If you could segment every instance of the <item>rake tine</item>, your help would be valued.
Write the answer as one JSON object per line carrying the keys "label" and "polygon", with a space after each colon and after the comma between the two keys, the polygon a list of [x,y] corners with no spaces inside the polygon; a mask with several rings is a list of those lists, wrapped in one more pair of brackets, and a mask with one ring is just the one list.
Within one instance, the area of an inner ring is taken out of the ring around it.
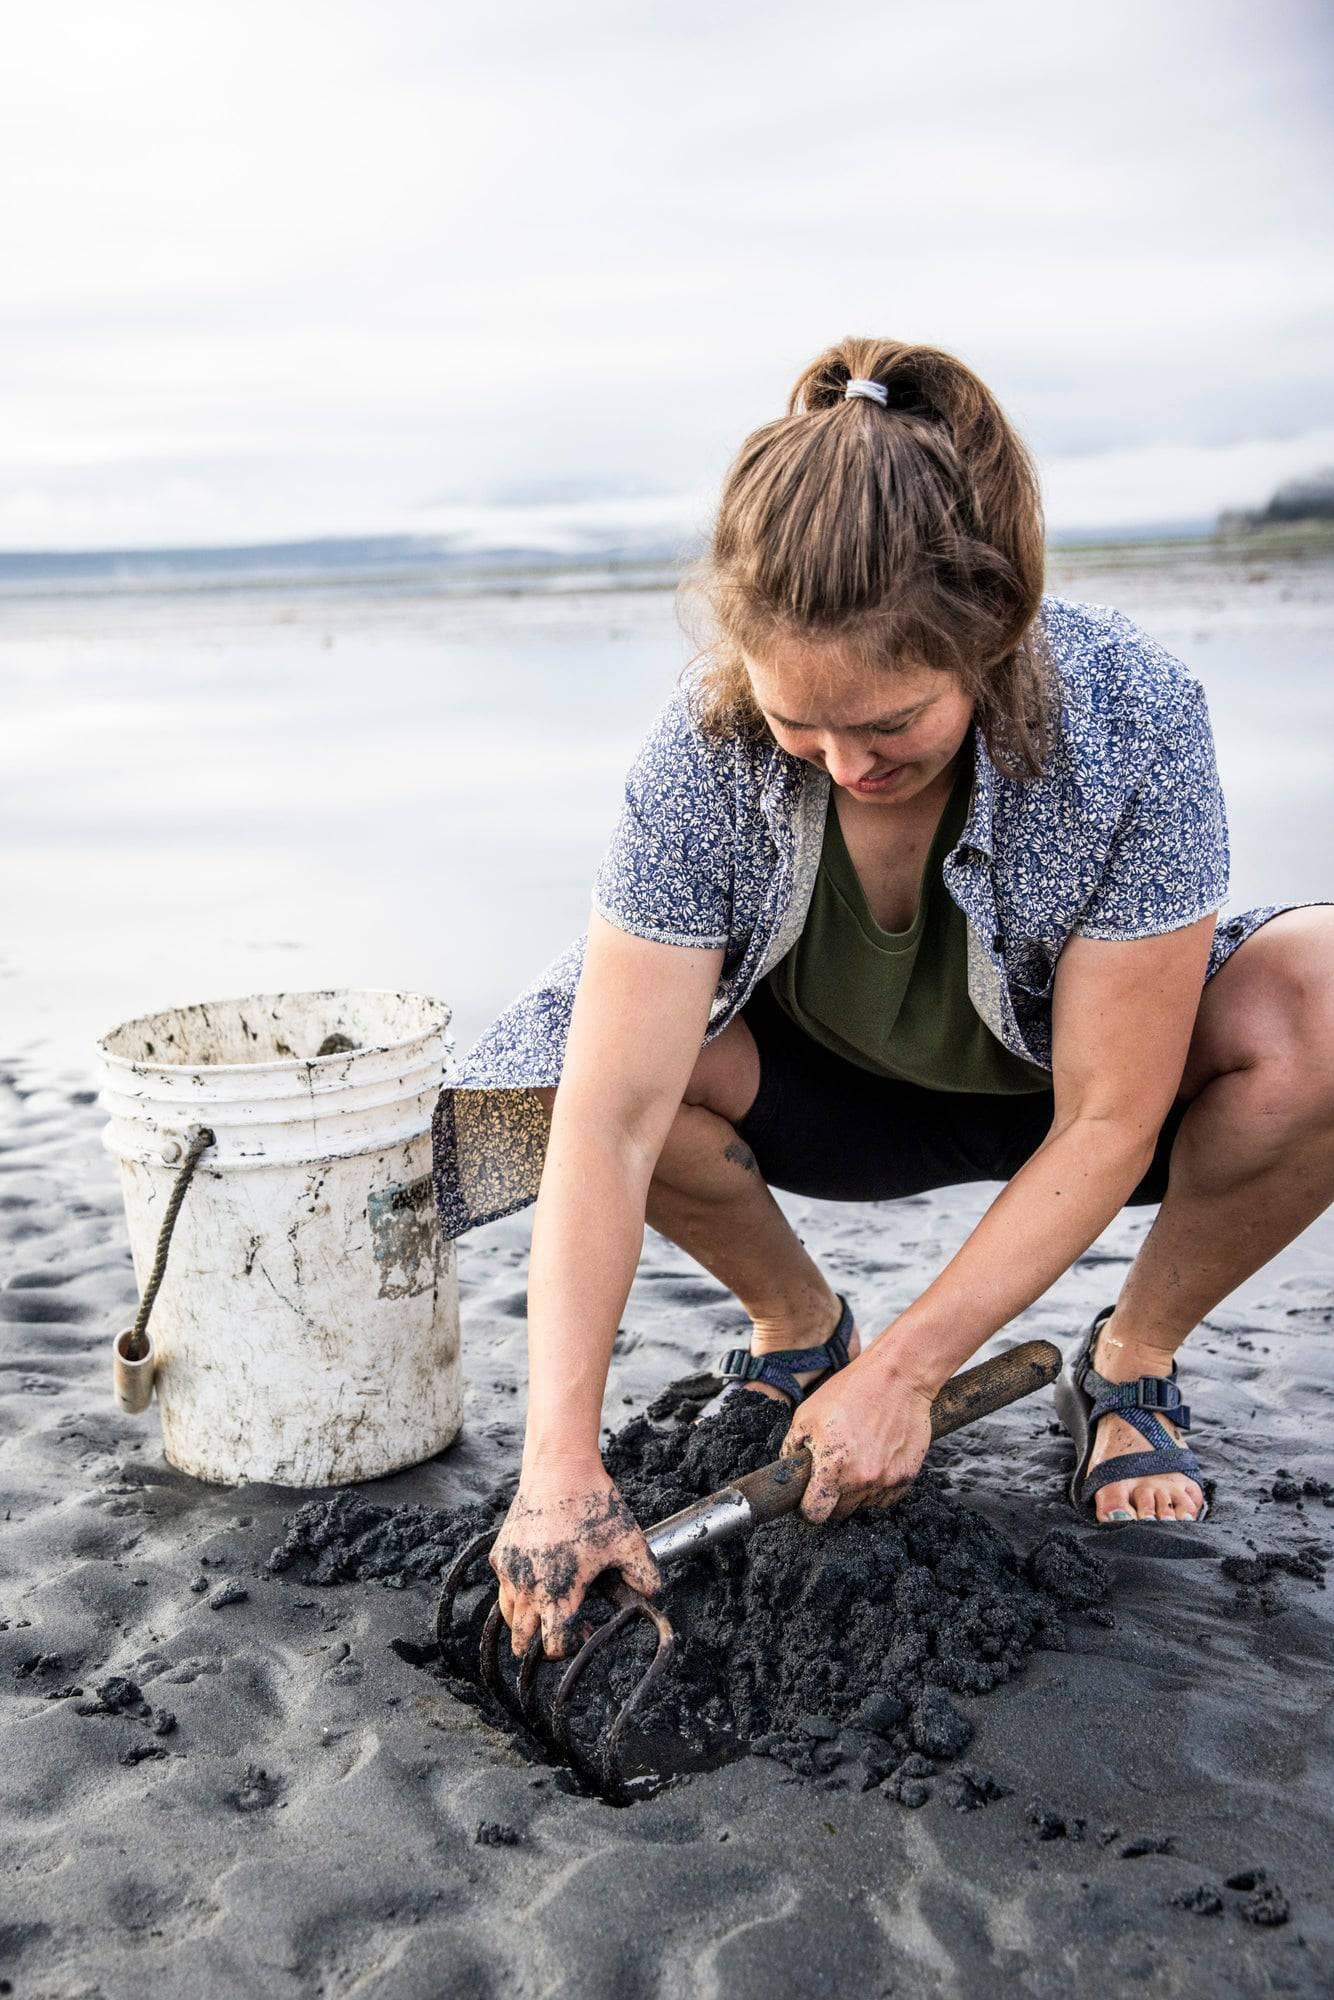
{"label": "rake tine", "polygon": [[540,1716],[536,1709],[535,1692],[537,1671],[546,1658],[543,1648],[540,1627],[530,1641],[523,1655],[518,1677],[519,1707],[525,1724],[536,1734],[540,1734]]}
{"label": "rake tine", "polygon": [[479,1672],[484,1686],[500,1704],[513,1712],[513,1701],[501,1675],[499,1654],[500,1634],[504,1626],[498,1596],[484,1624],[479,1647]]}
{"label": "rake tine", "polygon": [[[557,1749],[569,1761],[587,1770],[606,1792],[619,1793],[623,1788],[615,1765],[629,1718],[670,1660],[675,1647],[675,1634],[668,1620],[641,1595],[619,1580],[607,1592],[617,1609],[613,1617],[589,1635],[564,1674],[550,1705],[550,1725]],[[652,1663],[620,1708],[608,1730],[601,1737],[593,1760],[583,1755],[570,1734],[570,1700],[593,1656],[637,1617],[646,1617],[657,1630],[658,1643]]]}
{"label": "rake tine", "polygon": [[668,1619],[640,1594],[622,1586],[631,1602],[625,1609],[647,1617],[657,1630],[658,1642],[653,1659],[622,1705],[605,1736],[600,1758],[602,1785],[609,1794],[623,1795],[625,1789],[618,1770],[620,1749],[630,1719],[670,1663],[675,1651],[676,1635]]}
{"label": "rake tine", "polygon": [[634,1614],[634,1606],[622,1606],[607,1623],[594,1628],[564,1672],[550,1704],[550,1724],[557,1749],[569,1762],[584,1763],[582,1756],[570,1735],[569,1702],[575,1687],[595,1654],[630,1621]]}
{"label": "rake tine", "polygon": [[468,1571],[481,1555],[489,1551],[494,1539],[489,1530],[472,1539],[456,1556],[444,1578],[436,1613],[436,1640],[442,1652],[447,1653],[452,1649],[453,1637],[451,1628],[455,1601]]}
{"label": "rake tine", "polygon": [[[505,1627],[497,1597],[485,1618],[479,1643],[478,1666],[481,1683],[499,1704],[518,1715],[533,1734],[547,1739],[565,1761],[583,1770],[608,1795],[625,1792],[618,1770],[619,1752],[631,1717],[669,1663],[675,1648],[675,1632],[663,1614],[621,1580],[609,1583],[606,1593],[615,1607],[612,1618],[591,1632],[564,1670],[550,1704],[545,1709],[538,1696],[538,1670],[547,1660],[538,1630],[525,1650],[518,1670],[517,1701],[501,1666],[501,1646]],[[645,1617],[654,1625],[659,1641],[652,1661],[589,1756],[571,1738],[570,1698],[595,1654],[637,1617]],[[436,1613],[436,1639],[446,1657],[454,1649],[453,1616],[456,1600],[472,1569],[493,1545],[490,1534],[481,1534],[465,1546],[455,1558],[445,1576]]]}
{"label": "rake tine", "polygon": [[532,1692],[537,1669],[544,1659],[540,1630],[533,1636],[523,1654],[519,1670],[517,1702],[501,1667],[501,1651],[507,1628],[502,1621],[498,1597],[485,1622],[479,1648],[479,1669],[483,1683],[495,1698],[513,1714],[517,1715],[534,1734],[540,1734],[539,1719],[534,1716]]}
{"label": "rake tine", "polygon": [[[442,1654],[448,1657],[455,1649],[453,1615],[457,1598],[475,1564],[492,1549],[494,1537],[486,1531],[467,1543],[455,1557],[444,1577],[436,1610],[435,1637]],[[498,1596],[484,1623],[479,1644],[478,1669],[483,1686],[510,1712],[516,1712],[516,1702],[501,1667],[500,1654],[503,1630]],[[543,1735],[541,1713],[536,1704],[537,1671],[545,1659],[539,1630],[526,1649],[519,1669],[517,1713],[534,1734]]]}

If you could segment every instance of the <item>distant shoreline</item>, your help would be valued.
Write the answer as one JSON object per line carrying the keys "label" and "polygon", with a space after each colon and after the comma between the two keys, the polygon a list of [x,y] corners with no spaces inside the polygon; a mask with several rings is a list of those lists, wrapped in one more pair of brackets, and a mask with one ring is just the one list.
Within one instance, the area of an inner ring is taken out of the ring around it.
{"label": "distant shoreline", "polygon": [[[478,596],[579,593],[665,592],[675,589],[699,550],[664,547],[554,553],[521,548],[468,551],[426,538],[372,537],[206,548],[111,551],[0,551],[0,600],[181,595],[239,595],[277,590],[396,595]],[[1049,539],[1046,552],[1053,565],[1112,571],[1201,559],[1229,565],[1255,560],[1302,562],[1334,555],[1334,520],[1316,518],[1212,531]]]}
{"label": "distant shoreline", "polygon": [[1260,557],[1273,561],[1322,559],[1334,554],[1334,520],[1314,518],[1308,521],[1269,523],[1254,528],[1226,530],[1191,538],[1150,538],[1124,541],[1048,542],[1047,555],[1056,560],[1077,559],[1082,567],[1123,568],[1156,560],[1164,561],[1186,554],[1208,557],[1221,563],[1234,563]]}

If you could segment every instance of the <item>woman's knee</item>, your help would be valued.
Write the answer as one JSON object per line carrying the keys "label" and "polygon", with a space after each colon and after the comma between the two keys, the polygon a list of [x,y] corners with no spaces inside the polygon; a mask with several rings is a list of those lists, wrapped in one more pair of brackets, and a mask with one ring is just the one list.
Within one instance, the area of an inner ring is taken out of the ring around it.
{"label": "woman's knee", "polygon": [[744,1118],[754,1104],[760,1085],[760,1059],[755,1039],[743,1017],[737,1016],[722,1033],[702,1049],[683,1095],[683,1105],[708,1109],[733,1124]]}
{"label": "woman's knee", "polygon": [[1327,1106],[1334,1089],[1334,908],[1320,907],[1288,913],[1271,921],[1270,953],[1263,961],[1263,1000],[1270,1027],[1272,1055],[1292,1071],[1307,1098],[1323,1094]]}
{"label": "woman's knee", "polygon": [[1267,1107],[1304,1125],[1334,1115],[1334,906],[1282,912],[1244,942],[1205,989],[1186,1072],[1186,1094],[1191,1095],[1214,1077],[1236,1071],[1265,1072]]}

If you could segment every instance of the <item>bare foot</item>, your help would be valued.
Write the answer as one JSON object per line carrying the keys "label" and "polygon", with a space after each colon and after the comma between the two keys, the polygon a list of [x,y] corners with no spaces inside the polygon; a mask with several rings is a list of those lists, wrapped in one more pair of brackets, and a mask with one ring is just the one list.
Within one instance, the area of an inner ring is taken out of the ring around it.
{"label": "bare foot", "polygon": [[[837,1325],[842,1309],[836,1298],[831,1308],[833,1323],[825,1321],[825,1331],[795,1332],[792,1328],[771,1332],[753,1329],[750,1345],[754,1356],[807,1346],[818,1346],[830,1338]],[[792,1399],[781,1390],[765,1382],[749,1382],[740,1386],[789,1405]],[[827,1370],[795,1371],[794,1378],[803,1391],[812,1382],[827,1374]],[[860,1353],[860,1342],[855,1322],[847,1340],[849,1358],[855,1358]]]}
{"label": "bare foot", "polygon": [[[1104,1485],[1094,1496],[1097,1518],[1101,1521],[1117,1518],[1194,1520],[1203,1508],[1205,1498],[1198,1482],[1182,1473],[1151,1475]],[[1101,1326],[1090,1362],[1097,1372],[1113,1382],[1131,1381],[1145,1375],[1169,1377],[1173,1356],[1118,1334],[1114,1315]],[[1151,1449],[1148,1439],[1122,1418],[1110,1414],[1097,1421],[1089,1472],[1109,1458]],[[1162,1411],[1154,1413],[1174,1442],[1187,1442]]]}

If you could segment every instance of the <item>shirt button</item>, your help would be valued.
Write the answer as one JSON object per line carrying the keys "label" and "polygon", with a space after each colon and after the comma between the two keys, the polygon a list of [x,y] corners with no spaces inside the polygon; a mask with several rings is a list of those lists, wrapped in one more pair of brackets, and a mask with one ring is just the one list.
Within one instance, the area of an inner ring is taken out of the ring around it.
{"label": "shirt button", "polygon": [[1225,934],[1229,937],[1235,939],[1241,938],[1245,930],[1245,921],[1237,917],[1228,922],[1225,928]]}
{"label": "shirt button", "polygon": [[993,935],[992,944],[992,950],[998,954],[1003,953],[1005,942],[1003,935],[998,932]]}

